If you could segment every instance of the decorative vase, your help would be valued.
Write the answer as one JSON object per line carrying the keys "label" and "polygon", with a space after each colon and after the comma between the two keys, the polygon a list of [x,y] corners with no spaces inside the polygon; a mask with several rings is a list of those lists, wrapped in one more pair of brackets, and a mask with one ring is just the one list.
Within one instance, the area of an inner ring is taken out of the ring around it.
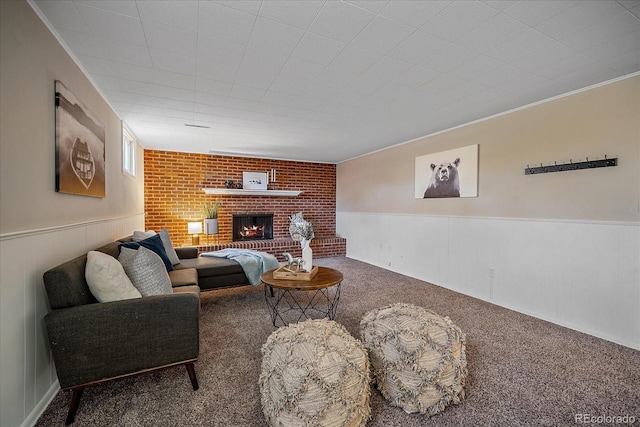
{"label": "decorative vase", "polygon": [[310,246],[311,240],[304,239],[301,241],[302,247],[302,258],[304,262],[303,265],[303,269],[308,272],[311,272],[312,268],[312,258],[313,252]]}
{"label": "decorative vase", "polygon": [[210,235],[214,234],[218,234],[218,219],[206,219],[204,220],[205,224],[205,234]]}

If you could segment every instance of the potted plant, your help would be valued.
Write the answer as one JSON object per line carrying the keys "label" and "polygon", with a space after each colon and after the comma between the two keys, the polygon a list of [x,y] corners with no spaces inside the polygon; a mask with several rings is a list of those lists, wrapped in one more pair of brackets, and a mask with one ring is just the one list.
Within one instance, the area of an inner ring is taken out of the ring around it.
{"label": "potted plant", "polygon": [[205,226],[205,234],[210,235],[214,234],[218,234],[218,214],[221,202],[217,200],[209,205],[209,203],[205,204],[204,210],[205,220],[204,218]]}

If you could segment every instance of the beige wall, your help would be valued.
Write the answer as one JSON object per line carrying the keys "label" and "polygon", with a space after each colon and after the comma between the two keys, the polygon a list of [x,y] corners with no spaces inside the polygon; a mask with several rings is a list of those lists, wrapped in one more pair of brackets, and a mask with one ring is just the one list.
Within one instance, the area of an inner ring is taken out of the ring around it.
{"label": "beige wall", "polygon": [[[121,122],[78,67],[25,1],[1,1],[0,6],[1,14],[0,89],[0,234],[140,213],[143,211],[143,153],[139,149],[138,180],[133,180],[121,174]],[[106,195],[104,199],[70,195],[55,192],[55,135],[54,80],[59,80],[99,118],[105,127],[106,139]]]}
{"label": "beige wall", "polygon": [[[1,426],[32,426],[59,388],[42,319],[48,311],[48,303],[43,289],[42,274],[50,268],[118,237],[124,236],[144,227],[144,187],[143,152],[139,146],[138,178],[134,180],[121,174],[121,124],[118,118],[46,27],[25,0],[0,0],[0,422]],[[106,195],[104,199],[55,193],[55,133],[54,80],[60,80],[96,115],[106,128]]]}
{"label": "beige wall", "polygon": [[[344,212],[374,212],[495,217],[565,219],[613,221],[640,221],[640,76],[635,76],[528,108],[424,138],[390,149],[341,163],[337,170],[337,210]],[[479,178],[477,198],[448,199],[414,199],[414,157],[479,143]],[[524,176],[524,169],[529,165],[575,162],[591,159],[601,159],[605,156],[618,158],[618,167]]]}

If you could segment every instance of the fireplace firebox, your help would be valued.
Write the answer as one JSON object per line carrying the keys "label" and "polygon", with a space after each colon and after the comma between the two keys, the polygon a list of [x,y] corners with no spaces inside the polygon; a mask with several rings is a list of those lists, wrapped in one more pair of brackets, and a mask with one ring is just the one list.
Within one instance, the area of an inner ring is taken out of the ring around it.
{"label": "fireplace firebox", "polygon": [[273,214],[240,214],[236,215],[233,215],[233,241],[260,240],[273,239]]}

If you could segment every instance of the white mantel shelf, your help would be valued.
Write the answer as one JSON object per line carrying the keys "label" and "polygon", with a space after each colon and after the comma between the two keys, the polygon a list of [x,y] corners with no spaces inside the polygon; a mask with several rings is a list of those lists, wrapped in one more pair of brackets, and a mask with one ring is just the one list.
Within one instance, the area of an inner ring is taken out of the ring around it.
{"label": "white mantel shelf", "polygon": [[242,189],[216,188],[203,188],[203,190],[206,194],[223,195],[255,196],[276,196],[295,197],[301,194],[303,191],[293,190],[264,190]]}

